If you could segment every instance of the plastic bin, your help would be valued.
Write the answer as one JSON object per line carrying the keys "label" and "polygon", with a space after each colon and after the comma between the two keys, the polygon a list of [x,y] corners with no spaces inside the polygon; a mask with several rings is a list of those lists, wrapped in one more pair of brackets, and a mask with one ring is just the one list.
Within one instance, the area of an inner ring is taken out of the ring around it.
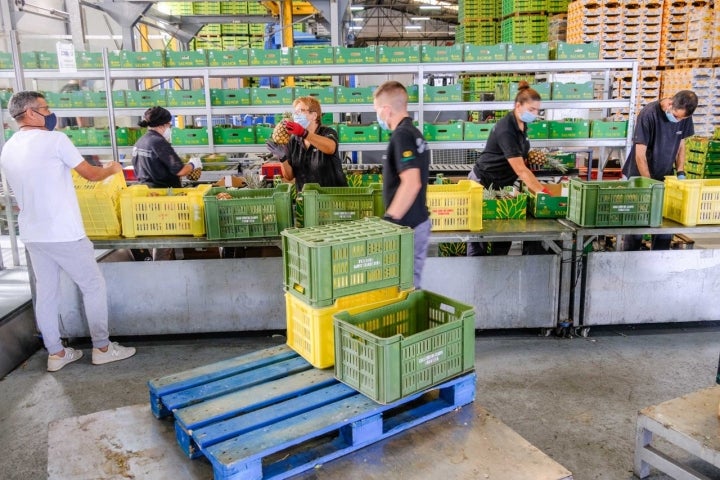
{"label": "plastic bin", "polygon": [[[290,185],[283,183],[272,189],[265,188],[259,189],[228,189],[224,187],[215,187],[206,192],[203,198],[205,207],[206,232],[208,240],[278,237],[283,229],[292,226],[292,207],[290,193]],[[215,196],[220,193],[230,194],[233,198],[226,200],[220,200]]]}
{"label": "plastic bin", "polygon": [[568,213],[567,218],[580,226],[661,226],[663,210],[663,199],[665,186],[663,182],[643,177],[632,177],[625,181],[587,181],[571,178],[569,184]]}
{"label": "plastic bin", "polygon": [[427,194],[427,204],[432,224],[432,231],[480,231],[482,227],[483,186],[472,180],[461,180],[456,184],[428,185]]}
{"label": "plastic bin", "polygon": [[131,238],[142,236],[156,236],[189,235],[200,237],[205,235],[205,225],[203,196],[212,186],[203,184],[193,188],[150,188],[146,185],[133,185],[124,190],[120,196],[122,231],[123,236]]}
{"label": "plastic bin", "polygon": [[665,178],[665,186],[663,208],[663,216],[684,225],[690,226],[712,224],[720,224],[720,179],[679,180],[673,176],[669,176]]}
{"label": "plastic bin", "polygon": [[304,209],[304,227],[310,227],[343,221],[350,221],[357,220],[367,217],[382,217],[385,209],[382,197],[382,184],[375,184],[365,187],[322,187],[318,184],[305,184],[303,189]]}
{"label": "plastic bin", "polygon": [[335,376],[339,380],[381,404],[386,404],[431,387],[458,375],[473,370],[475,361],[475,313],[473,307],[434,293],[420,290],[411,292],[406,299],[378,308],[359,313],[342,312],[334,315],[335,343]]}
{"label": "plastic bin", "polygon": [[330,306],[340,297],[396,285],[403,290],[412,288],[414,255],[413,240],[413,230],[375,217],[371,217],[356,221],[340,222],[315,227],[289,228],[282,232],[284,271],[284,286],[313,307]]}
{"label": "plastic bin", "polygon": [[101,181],[96,182],[90,181],[79,175],[73,170],[72,175],[85,230],[88,237],[115,237],[121,235],[120,208],[119,197],[121,192],[127,187],[123,173],[117,173]]}
{"label": "plastic bin", "polygon": [[316,368],[326,368],[333,367],[335,358],[333,316],[337,313],[344,311],[354,314],[381,307],[406,298],[410,290],[399,290],[397,286],[384,288],[338,298],[332,306],[316,308],[307,304],[291,292],[285,292],[287,325],[287,344]]}

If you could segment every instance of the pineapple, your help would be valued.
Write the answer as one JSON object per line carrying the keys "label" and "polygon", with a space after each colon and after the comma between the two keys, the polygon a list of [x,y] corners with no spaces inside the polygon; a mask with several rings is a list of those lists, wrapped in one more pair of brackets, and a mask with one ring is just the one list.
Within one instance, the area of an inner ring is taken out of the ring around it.
{"label": "pineapple", "polygon": [[527,160],[528,167],[533,170],[537,170],[542,168],[546,165],[548,160],[546,153],[538,149],[534,149],[529,152]]}
{"label": "pineapple", "polygon": [[285,127],[285,120],[292,120],[292,114],[288,112],[284,112],[283,116],[281,121],[277,123],[271,135],[271,140],[276,143],[282,145],[289,143],[290,135],[287,131]]}
{"label": "pineapple", "polygon": [[195,181],[199,180],[200,177],[202,172],[202,169],[194,169],[188,174],[187,174],[186,178],[191,181]]}

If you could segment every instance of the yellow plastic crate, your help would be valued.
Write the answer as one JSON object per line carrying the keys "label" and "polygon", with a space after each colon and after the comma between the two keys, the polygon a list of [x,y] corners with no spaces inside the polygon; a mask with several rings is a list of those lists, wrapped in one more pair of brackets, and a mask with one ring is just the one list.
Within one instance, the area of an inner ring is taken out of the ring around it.
{"label": "yellow plastic crate", "polygon": [[190,188],[150,188],[146,185],[134,185],[124,190],[120,196],[120,201],[123,236],[131,238],[142,236],[192,235],[198,237],[205,235],[204,201],[203,196],[212,186],[208,184]]}
{"label": "yellow plastic crate", "polygon": [[432,224],[432,231],[478,231],[482,229],[483,186],[471,180],[461,180],[456,184],[428,185],[426,202],[429,210]]}
{"label": "yellow plastic crate", "polygon": [[316,368],[328,368],[333,366],[335,357],[333,315],[346,310],[352,314],[360,313],[406,299],[408,293],[413,290],[401,290],[396,286],[370,291],[338,298],[333,305],[325,307],[313,307],[294,294],[290,291],[286,292],[287,344]]}
{"label": "yellow plastic crate", "polygon": [[684,225],[691,226],[709,224],[720,224],[720,179],[712,179],[680,180],[673,176],[666,176],[665,181],[665,187],[663,205],[663,216]]}
{"label": "yellow plastic crate", "polygon": [[101,181],[96,182],[90,181],[81,176],[73,170],[72,175],[85,230],[88,237],[107,237],[120,236],[121,231],[119,195],[127,186],[122,172],[113,175]]}

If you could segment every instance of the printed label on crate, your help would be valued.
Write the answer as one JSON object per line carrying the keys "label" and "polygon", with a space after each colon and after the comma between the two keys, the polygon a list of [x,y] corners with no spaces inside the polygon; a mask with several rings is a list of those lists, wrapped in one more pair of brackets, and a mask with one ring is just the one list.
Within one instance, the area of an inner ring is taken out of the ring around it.
{"label": "printed label on crate", "polygon": [[382,265],[382,261],[376,257],[365,257],[356,259],[354,264],[352,265],[352,269],[356,271],[361,270],[370,269],[379,267]]}
{"label": "printed label on crate", "polygon": [[445,350],[440,350],[423,357],[419,357],[417,360],[417,363],[422,366],[428,366],[440,362],[445,355]]}

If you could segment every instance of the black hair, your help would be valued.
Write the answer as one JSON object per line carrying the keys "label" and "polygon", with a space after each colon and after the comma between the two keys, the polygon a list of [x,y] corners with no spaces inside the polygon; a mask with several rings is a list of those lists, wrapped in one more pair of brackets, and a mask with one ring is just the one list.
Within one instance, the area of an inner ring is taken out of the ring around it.
{"label": "black hair", "polygon": [[696,94],[692,91],[688,90],[681,90],[675,94],[672,98],[672,107],[677,110],[684,110],[687,117],[691,116],[694,112],[698,105],[698,98]]}
{"label": "black hair", "polygon": [[170,112],[164,108],[159,106],[154,106],[145,111],[143,118],[137,123],[141,127],[155,127],[167,124],[172,121],[172,116]]}

